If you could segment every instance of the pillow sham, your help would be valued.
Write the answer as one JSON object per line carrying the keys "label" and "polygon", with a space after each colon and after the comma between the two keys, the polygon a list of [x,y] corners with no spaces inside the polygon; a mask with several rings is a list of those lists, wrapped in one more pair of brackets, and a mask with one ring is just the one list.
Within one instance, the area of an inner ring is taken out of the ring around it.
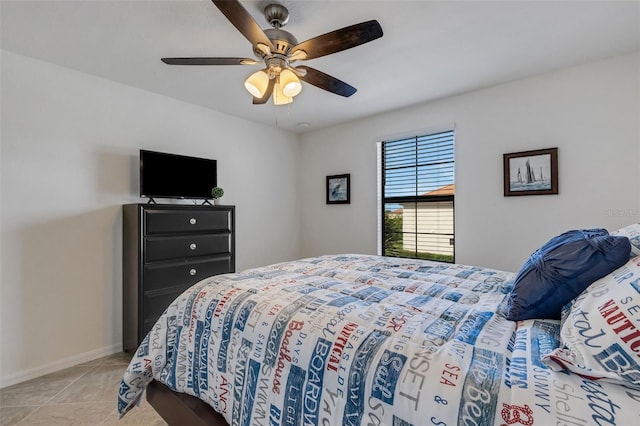
{"label": "pillow sham", "polygon": [[630,245],[626,237],[609,235],[605,229],[589,229],[585,230],[571,230],[553,238],[531,255],[517,275],[513,289],[509,299],[507,318],[514,321],[530,319],[560,319],[562,307],[585,290],[592,283],[623,265],[629,259]]}
{"label": "pillow sham", "polygon": [[640,255],[640,223],[635,223],[620,229],[611,233],[611,235],[624,236],[628,238],[630,242],[631,246],[631,257]]}
{"label": "pillow sham", "polygon": [[563,313],[563,321],[560,334],[561,346],[548,354],[542,357],[543,362],[554,371],[566,370],[587,378],[621,384],[631,388],[640,390],[640,257],[634,257],[623,266],[605,277],[597,281],[566,307]]}

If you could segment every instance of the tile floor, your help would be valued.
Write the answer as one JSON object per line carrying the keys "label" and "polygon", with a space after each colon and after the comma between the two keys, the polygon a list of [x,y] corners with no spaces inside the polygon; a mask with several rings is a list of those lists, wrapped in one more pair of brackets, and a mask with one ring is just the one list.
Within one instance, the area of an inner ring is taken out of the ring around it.
{"label": "tile floor", "polygon": [[118,420],[117,407],[117,392],[119,383],[131,356],[125,353],[119,353],[11,386],[0,389],[0,426],[99,426],[133,425],[140,426],[161,426],[166,424],[158,414],[144,401],[125,416],[122,420]]}

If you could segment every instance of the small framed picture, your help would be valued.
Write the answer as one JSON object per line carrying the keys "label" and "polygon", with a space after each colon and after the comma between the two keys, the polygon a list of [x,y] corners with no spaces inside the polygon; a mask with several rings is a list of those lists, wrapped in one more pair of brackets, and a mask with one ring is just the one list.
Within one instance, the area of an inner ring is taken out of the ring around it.
{"label": "small framed picture", "polygon": [[326,204],[350,204],[350,174],[343,174],[339,175],[326,176]]}
{"label": "small framed picture", "polygon": [[511,153],[503,154],[504,180],[504,196],[538,195],[553,194],[558,194],[558,161],[557,148],[544,149]]}

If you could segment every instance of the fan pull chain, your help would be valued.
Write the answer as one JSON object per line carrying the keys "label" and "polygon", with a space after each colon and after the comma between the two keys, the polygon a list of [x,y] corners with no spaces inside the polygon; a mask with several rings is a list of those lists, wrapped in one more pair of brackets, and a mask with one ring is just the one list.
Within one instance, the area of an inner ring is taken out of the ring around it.
{"label": "fan pull chain", "polygon": [[278,115],[278,109],[276,105],[274,103],[273,106],[274,110],[275,122],[276,128],[279,128]]}
{"label": "fan pull chain", "polygon": [[[274,104],[273,103],[274,112],[275,124],[276,128],[279,128],[278,111],[279,107]],[[288,104],[287,105],[287,119],[290,120],[291,118],[291,108],[292,102]]]}

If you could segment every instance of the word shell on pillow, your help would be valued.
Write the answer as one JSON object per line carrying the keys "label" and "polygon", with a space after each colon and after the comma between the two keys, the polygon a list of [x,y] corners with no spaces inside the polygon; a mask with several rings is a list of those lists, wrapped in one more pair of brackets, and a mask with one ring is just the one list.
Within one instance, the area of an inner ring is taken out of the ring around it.
{"label": "word shell on pillow", "polygon": [[617,270],[595,282],[563,310],[561,333],[561,347],[544,356],[542,361],[554,371],[566,370],[590,379],[618,383],[631,388],[640,390],[640,257],[634,257]]}

